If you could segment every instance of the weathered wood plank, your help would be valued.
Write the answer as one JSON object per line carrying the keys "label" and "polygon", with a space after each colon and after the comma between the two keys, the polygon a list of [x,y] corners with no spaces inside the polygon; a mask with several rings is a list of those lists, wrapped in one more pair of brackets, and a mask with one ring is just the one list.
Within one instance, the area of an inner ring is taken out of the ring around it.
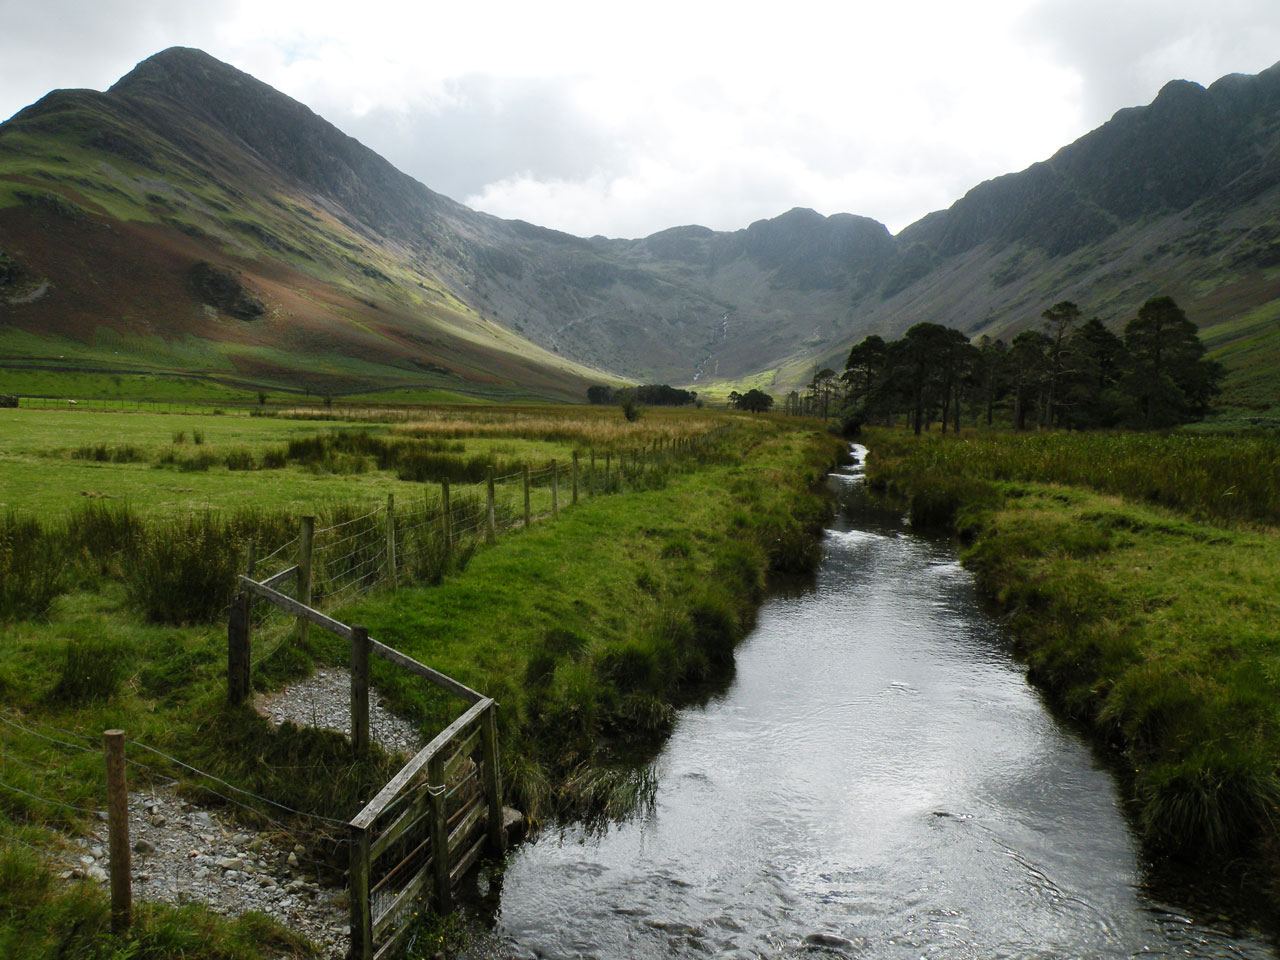
{"label": "weathered wood plank", "polygon": [[407,763],[357,815],[351,822],[354,827],[367,828],[373,821],[400,792],[410,780],[426,766],[435,755],[487,710],[492,701],[488,698],[482,698],[437,736]]}
{"label": "weathered wood plank", "polygon": [[351,744],[357,756],[366,756],[370,747],[369,696],[370,677],[369,668],[370,642],[367,629],[361,626],[353,626],[350,643],[350,678]]}
{"label": "weathered wood plank", "polygon": [[[452,890],[450,880],[448,846],[445,803],[443,791],[431,793],[431,831],[435,903],[437,913],[444,914],[450,912],[452,904]],[[443,787],[443,765],[442,758],[438,752],[431,758],[429,780],[433,786]]]}
{"label": "weathered wood plank", "polygon": [[350,912],[350,956],[356,960],[370,960],[373,955],[374,937],[370,915],[368,832],[362,828],[350,827],[349,832],[350,845],[349,888]]}
{"label": "weathered wood plank", "polygon": [[464,805],[470,802],[473,797],[482,791],[478,774],[474,771],[446,792],[446,802],[451,803],[459,803]]}
{"label": "weathered wood plank", "polygon": [[429,808],[429,796],[425,791],[399,814],[393,822],[371,843],[370,856],[375,859],[380,856],[393,844],[400,839],[426,816]]}
{"label": "weathered wood plank", "polygon": [[481,694],[448,676],[425,665],[403,653],[376,640],[370,640],[370,649],[373,654],[398,665],[426,679],[447,691],[470,703],[477,703],[486,698]]}
{"label": "weathered wood plank", "polygon": [[287,582],[298,574],[299,570],[298,566],[294,565],[260,582],[264,586],[275,588]]}
{"label": "weathered wood plank", "polygon": [[[305,608],[310,608],[313,600],[313,556],[315,516],[305,516],[300,519],[299,547],[297,564],[298,568],[297,599]],[[308,630],[308,618],[300,617],[297,622],[299,639],[305,644]]]}
{"label": "weathered wood plank", "polygon": [[429,860],[405,885],[388,906],[373,920],[372,927],[375,939],[380,937],[397,914],[406,907],[418,900],[432,873],[434,866]]}
{"label": "weathered wood plank", "polygon": [[500,856],[506,849],[506,835],[503,825],[502,787],[499,760],[496,708],[496,703],[487,710],[480,724],[483,747],[483,765],[484,787],[488,802],[488,835],[491,851]]}
{"label": "weathered wood plank", "polygon": [[449,873],[450,885],[456,884],[466,872],[478,859],[487,841],[486,837],[482,837],[466,851]]}
{"label": "weathered wood plank", "polygon": [[423,840],[407,854],[385,875],[372,886],[370,892],[371,898],[380,893],[388,886],[394,886],[398,876],[406,865],[410,863],[431,843],[431,839],[428,837]]}
{"label": "weathered wood plank", "polygon": [[349,642],[351,638],[351,628],[282,593],[241,575],[237,580],[241,589],[250,591],[269,601],[282,609],[333,633]]}
{"label": "weathered wood plank", "polygon": [[476,748],[480,737],[480,731],[477,729],[463,740],[450,758],[445,763],[445,783],[449,782],[460,767],[464,765]]}
{"label": "weathered wood plank", "polygon": [[449,856],[451,860],[455,852],[463,843],[485,815],[486,806],[483,802],[483,799],[478,797],[465,810],[464,814],[457,824],[449,833],[448,844]]}

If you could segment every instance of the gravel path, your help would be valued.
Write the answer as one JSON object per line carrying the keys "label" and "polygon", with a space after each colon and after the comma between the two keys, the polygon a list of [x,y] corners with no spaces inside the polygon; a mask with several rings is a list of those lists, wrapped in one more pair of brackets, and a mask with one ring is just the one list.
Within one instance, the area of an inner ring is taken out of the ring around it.
{"label": "gravel path", "polygon": [[[201,902],[215,912],[234,917],[250,911],[263,912],[318,944],[325,958],[344,958],[348,945],[348,916],[344,888],[321,885],[315,863],[306,848],[269,834],[252,832],[216,810],[201,809],[182,799],[172,786],[130,794],[130,841],[133,847],[133,898],[172,903]],[[256,696],[255,707],[277,725],[287,720],[299,725],[326,728],[350,735],[350,675],[344,670],[325,667],[306,680],[270,694]],[[412,754],[425,745],[415,726],[389,711],[374,689],[369,690],[371,738],[388,751]],[[83,850],[78,867],[65,873],[63,877],[85,877],[105,884],[108,878],[107,832],[104,824],[80,842]]]}
{"label": "gravel path", "polygon": [[[320,668],[309,678],[280,691],[255,696],[255,708],[277,724],[290,721],[300,726],[309,726],[337,731],[350,736],[350,675],[348,671],[336,668]],[[413,754],[426,745],[414,726],[387,709],[375,688],[370,687],[370,737],[386,751]]]}
{"label": "gravel path", "polygon": [[[348,918],[344,889],[319,885],[314,861],[305,847],[253,832],[215,811],[198,808],[179,797],[172,786],[130,795],[133,899],[179,903],[201,902],[213,911],[231,917],[258,910],[316,942],[325,958],[344,958],[348,944]],[[82,841],[81,866],[64,876],[82,876],[105,883],[108,877],[107,834],[105,823]]]}

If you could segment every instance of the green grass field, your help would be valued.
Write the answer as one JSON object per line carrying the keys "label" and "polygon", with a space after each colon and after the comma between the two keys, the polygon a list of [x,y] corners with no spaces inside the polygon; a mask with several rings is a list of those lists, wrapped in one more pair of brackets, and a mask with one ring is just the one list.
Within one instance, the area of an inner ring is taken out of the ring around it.
{"label": "green grass field", "polygon": [[[378,450],[437,453],[459,470],[472,454],[537,464],[578,451],[585,476],[591,450],[611,452],[610,484],[584,484],[576,508],[562,474],[560,518],[551,521],[549,486],[535,487],[534,526],[506,530],[493,547],[473,545],[428,575],[444,580],[339,600],[329,611],[499,699],[508,799],[534,817],[620,815],[643,797],[645,781],[633,762],[670,729],[674,704],[722,672],[753,617],[767,569],[794,569],[812,562],[825,507],[811,492],[843,445],[809,425],[738,414],[655,410],[628,424],[616,409],[463,407],[384,416],[372,421],[0,409],[0,634],[0,714],[25,727],[0,726],[0,844],[0,947],[20,956],[165,958],[191,954],[190,937],[199,931],[201,956],[247,958],[308,955],[308,947],[261,916],[229,923],[200,910],[145,906],[132,936],[109,936],[104,892],[89,881],[66,883],[25,844],[55,856],[76,856],[68,840],[88,830],[103,790],[101,754],[65,748],[26,731],[58,731],[58,740],[95,744],[110,726],[250,792],[310,813],[347,817],[399,763],[379,751],[357,763],[340,735],[286,726],[274,729],[251,708],[225,705],[225,584],[242,568],[248,539],[266,549],[293,536],[299,511],[315,508],[324,526],[395,494],[399,517],[430,489],[377,467]],[[255,625],[254,688],[273,689],[321,664],[344,665],[348,651],[319,630],[299,642],[291,621],[276,614]],[[375,680],[402,713],[432,735],[454,716],[455,706],[392,671],[375,668]],[[291,443],[315,459],[270,469],[230,470],[223,462],[185,472],[156,458],[243,451],[256,462]],[[211,783],[148,754],[133,753],[156,773],[181,779],[201,802],[219,802],[199,789]],[[500,515],[510,523],[518,514],[520,485],[508,478]],[[633,450],[650,458],[618,482],[619,453]],[[297,826],[311,849],[327,850],[324,834]],[[106,460],[81,459],[75,451],[102,446]],[[340,874],[341,856],[335,851],[322,868]],[[126,447],[141,460],[111,462]],[[242,810],[246,827],[263,822]]]}

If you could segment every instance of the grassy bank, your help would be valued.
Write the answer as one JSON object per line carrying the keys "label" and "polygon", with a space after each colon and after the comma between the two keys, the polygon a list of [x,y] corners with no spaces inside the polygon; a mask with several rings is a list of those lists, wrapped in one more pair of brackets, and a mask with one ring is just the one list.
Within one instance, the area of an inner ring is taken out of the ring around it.
{"label": "grassy bank", "polygon": [[1280,537],[1274,525],[1280,475],[1273,466],[1277,443],[1268,438],[1048,434],[1036,437],[912,438],[883,430],[870,434],[869,483],[902,503],[917,524],[951,523],[970,544],[961,557],[1006,616],[1033,678],[1123,756],[1137,822],[1154,849],[1216,864],[1261,850],[1273,883],[1280,878],[1280,615]]}
{"label": "grassy bank", "polygon": [[[264,547],[296,529],[295,487],[318,475],[343,484],[349,496],[324,508],[320,525],[331,524],[362,489],[379,499],[384,484],[406,483],[397,516],[423,494],[422,481],[400,481],[405,445],[448,457],[450,470],[476,453],[537,461],[579,450],[648,448],[654,440],[697,437],[726,422],[738,427],[709,444],[609,485],[570,510],[563,478],[560,519],[507,533],[433,587],[406,587],[332,612],[500,700],[506,780],[514,801],[535,816],[618,813],[643,793],[645,782],[626,761],[650,748],[671,723],[672,705],[723,671],[753,615],[766,570],[800,568],[815,559],[813,534],[826,509],[809,491],[841,447],[827,435],[768,418],[646,415],[638,424],[606,423],[604,413],[485,412],[482,418],[438,417],[356,428],[340,440],[330,424],[212,418],[177,425],[168,417],[47,414],[94,428],[50,437],[37,427],[7,435],[6,453],[36,472],[53,463],[61,485],[0,518],[0,557],[5,591],[24,577],[35,600],[28,608],[7,594],[0,605],[0,690],[5,704],[0,739],[0,953],[29,956],[158,958],[191,954],[183,932],[199,930],[210,939],[201,956],[306,956],[307,948],[258,917],[231,925],[203,913],[148,906],[130,938],[107,936],[104,892],[91,883],[65,883],[56,876],[82,852],[68,841],[93,829],[103,790],[101,730],[115,726],[130,732],[131,779],[138,787],[171,776],[194,802],[230,808],[249,827],[280,820],[305,837],[315,875],[339,877],[344,860],[332,828],[315,816],[348,817],[400,763],[379,751],[357,764],[340,734],[269,724],[251,709],[225,706],[226,625],[218,603],[170,608],[148,604],[145,586],[168,583],[180,595],[214,594],[242,564],[249,540]],[[126,503],[68,509],[83,477],[114,470],[113,489],[136,469],[141,490],[172,469],[155,461],[176,445],[191,449],[193,428],[202,431],[201,447],[244,446],[254,458],[297,442],[284,467],[235,472],[223,463],[182,475],[197,499],[233,498],[241,476],[273,476],[272,495],[252,511],[186,511],[152,498],[141,511]],[[270,690],[325,663],[345,664],[348,653],[315,630],[300,644],[286,619],[270,618],[255,627],[254,686]],[[396,704],[432,736],[458,711],[392,672],[374,674]],[[175,549],[213,569],[209,590],[189,590]],[[74,451],[103,443],[112,450],[132,444],[145,460],[77,458]],[[178,766],[149,747],[222,779],[235,790]],[[328,472],[352,456],[366,460],[361,470]],[[271,804],[282,804],[309,815],[294,818]]]}
{"label": "grassy bank", "polygon": [[[768,571],[809,569],[818,559],[816,538],[829,508],[812,489],[844,447],[823,433],[798,434],[776,423],[742,432],[695,463],[669,473],[656,488],[583,504],[552,525],[536,526],[513,537],[500,549],[477,554],[466,574],[430,591],[374,595],[349,614],[378,637],[499,700],[505,745],[513,754],[510,782],[514,798],[531,817],[625,812],[639,787],[631,759],[671,727],[673,702],[696,691],[732,663],[733,649],[752,623]],[[399,707],[429,726],[444,724],[449,706],[389,668],[374,673],[380,685],[393,692]]]}

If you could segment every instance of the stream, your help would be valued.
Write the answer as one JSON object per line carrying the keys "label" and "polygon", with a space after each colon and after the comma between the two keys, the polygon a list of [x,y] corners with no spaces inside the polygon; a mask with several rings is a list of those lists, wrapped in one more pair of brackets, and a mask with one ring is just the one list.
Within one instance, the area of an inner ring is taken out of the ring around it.
{"label": "stream", "polygon": [[516,850],[502,880],[493,933],[511,956],[570,958],[764,957],[985,958],[1008,957],[1277,957],[1265,936],[1215,914],[1173,905],[1137,847],[1112,777],[1078,733],[1054,719],[1014,658],[998,624],[982,606],[949,541],[916,536],[896,517],[867,503],[857,465],[831,478],[842,508],[825,535],[826,557],[812,582],[773,590],[738,655],[730,688],[700,707],[686,709],[656,762],[659,788],[651,811],[601,833],[574,826],[547,832]]}

